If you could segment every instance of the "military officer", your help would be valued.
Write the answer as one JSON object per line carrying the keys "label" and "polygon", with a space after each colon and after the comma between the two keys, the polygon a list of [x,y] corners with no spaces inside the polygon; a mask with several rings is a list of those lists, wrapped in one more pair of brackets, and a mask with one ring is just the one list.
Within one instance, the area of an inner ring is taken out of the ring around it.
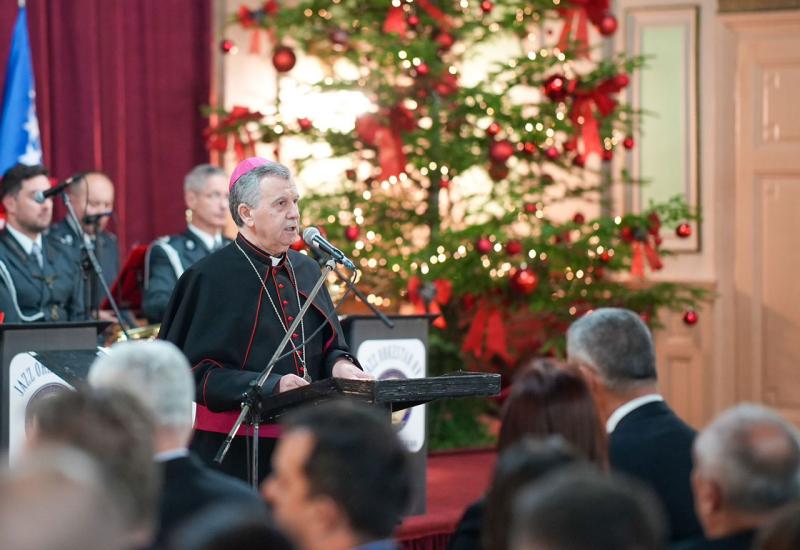
{"label": "military officer", "polygon": [[229,220],[228,207],[228,189],[227,176],[222,169],[206,164],[194,167],[186,176],[184,182],[185,199],[190,218],[187,229],[183,233],[160,238],[151,244],[148,250],[145,262],[145,277],[142,308],[145,316],[151,323],[159,323],[162,319],[176,282],[186,269],[215,250],[231,242],[222,236],[222,231]]}
{"label": "military officer", "polygon": [[[106,229],[113,209],[115,192],[113,184],[108,176],[100,172],[90,171],[79,175],[67,191],[76,214],[101,267],[104,280],[110,289],[119,272],[120,262],[117,237]],[[86,302],[92,311],[97,311],[106,297],[101,285],[81,251],[78,228],[72,218],[68,217],[50,228],[50,234],[73,251],[76,262],[80,262],[90,284],[85,284]],[[99,318],[106,320],[114,320],[112,312],[100,311]]]}
{"label": "military officer", "polygon": [[30,166],[17,164],[7,170],[0,185],[0,199],[6,212],[7,220],[6,227],[0,234],[0,283],[3,287],[0,297],[0,309],[3,313],[4,322],[53,322],[84,319],[83,291],[78,267],[70,251],[55,239],[43,234],[51,223],[53,207],[52,199],[46,199],[40,204],[34,199],[35,193],[47,190],[50,186],[45,167],[40,165]]}

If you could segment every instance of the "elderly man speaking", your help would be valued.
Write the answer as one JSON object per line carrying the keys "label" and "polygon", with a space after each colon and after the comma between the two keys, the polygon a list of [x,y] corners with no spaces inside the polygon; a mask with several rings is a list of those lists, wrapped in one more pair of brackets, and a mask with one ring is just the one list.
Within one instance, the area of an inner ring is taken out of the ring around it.
{"label": "elderly man speaking", "polygon": [[[190,267],[179,280],[166,311],[159,337],[175,344],[187,355],[192,366],[196,387],[197,411],[192,449],[209,464],[238,416],[242,396],[266,366],[320,275],[317,262],[289,248],[299,236],[298,191],[288,169],[281,164],[254,157],[241,162],[231,175],[229,206],[240,233],[232,243]],[[284,351],[290,353],[277,362],[263,389],[264,396],[293,389],[323,378],[372,378],[359,368],[350,354],[328,293],[322,288]],[[248,428],[242,427],[220,469],[245,480],[248,472]],[[259,479],[263,479],[269,471],[270,456],[279,432],[277,426],[261,426],[259,450]]]}

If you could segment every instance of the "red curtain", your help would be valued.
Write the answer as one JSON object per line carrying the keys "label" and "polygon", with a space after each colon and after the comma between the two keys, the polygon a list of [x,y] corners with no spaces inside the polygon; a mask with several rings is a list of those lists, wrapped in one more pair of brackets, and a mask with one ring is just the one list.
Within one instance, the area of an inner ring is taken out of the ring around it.
{"label": "red curtain", "polygon": [[[200,134],[207,123],[200,113],[200,106],[208,104],[211,73],[212,0],[27,0],[28,18],[37,91],[37,106],[45,164],[59,180],[81,170],[98,169],[108,173],[117,186],[115,226],[123,254],[135,243],[148,241],[161,234],[176,232],[184,226],[182,178],[193,165],[209,160]],[[11,34],[17,11],[16,0],[0,1],[0,90],[4,83]]]}

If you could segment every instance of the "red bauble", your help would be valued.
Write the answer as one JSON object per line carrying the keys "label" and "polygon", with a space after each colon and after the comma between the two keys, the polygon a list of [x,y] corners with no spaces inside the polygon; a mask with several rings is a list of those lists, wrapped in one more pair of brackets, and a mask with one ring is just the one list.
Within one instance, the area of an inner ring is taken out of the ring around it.
{"label": "red bauble", "polygon": [[625,242],[632,243],[635,239],[634,231],[632,227],[626,226],[621,228],[621,237]]}
{"label": "red bauble", "polygon": [[277,71],[282,72],[288,72],[296,65],[296,56],[293,50],[287,46],[279,46],[275,48],[272,60],[273,64]]}
{"label": "red bauble", "polygon": [[341,46],[347,46],[349,43],[349,36],[348,32],[343,29],[338,29],[338,28],[331,31],[329,35],[330,40],[334,45]]}
{"label": "red bauble", "polygon": [[491,1],[487,0],[483,0],[480,5],[481,9],[484,13],[488,13],[492,11],[494,5]]}
{"label": "red bauble", "polygon": [[545,150],[545,154],[547,158],[554,161],[554,160],[559,159],[558,158],[560,154],[559,150],[554,146],[552,146]]}
{"label": "red bauble", "polygon": [[611,257],[611,256],[608,251],[604,251],[599,255],[600,260],[604,263],[608,263],[610,261]]}
{"label": "red bauble", "polygon": [[490,177],[495,181],[501,181],[505,179],[509,174],[509,168],[505,164],[493,162],[490,167],[488,172]]}
{"label": "red bauble", "polygon": [[682,223],[677,226],[676,231],[676,235],[681,238],[686,238],[690,237],[692,233],[692,229],[690,224],[686,223]]}
{"label": "red bauble", "polygon": [[425,76],[429,74],[430,70],[429,66],[425,63],[423,62],[416,66],[416,71],[419,76]]}
{"label": "red bauble", "polygon": [[612,161],[613,157],[613,150],[609,149],[604,149],[602,152],[602,160],[606,162]]}
{"label": "red bauble", "polygon": [[411,27],[415,27],[420,24],[420,20],[419,16],[415,15],[409,15],[407,19],[407,22]]}
{"label": "red bauble", "polygon": [[633,137],[629,136],[623,140],[623,146],[627,149],[629,150],[633,148],[635,144]]}
{"label": "red bauble", "polygon": [[563,143],[563,149],[566,151],[575,151],[577,148],[577,142],[574,140],[570,140]]}
{"label": "red bauble", "polygon": [[352,181],[355,181],[357,177],[357,173],[356,170],[351,168],[346,170],[345,174],[348,179]]}
{"label": "red bauble", "polygon": [[488,254],[492,249],[492,244],[490,240],[485,237],[481,237],[476,241],[475,246],[476,250],[481,254]]}
{"label": "red bauble", "polygon": [[691,326],[695,325],[699,321],[699,317],[696,311],[692,310],[689,310],[684,313],[683,320],[685,324]]}
{"label": "red bauble", "polygon": [[297,121],[299,126],[302,131],[306,131],[310,130],[313,126],[313,124],[311,120],[307,118],[299,118]]}
{"label": "red bauble", "polygon": [[532,203],[525,203],[523,207],[525,212],[529,214],[534,214],[537,212],[538,208],[536,204]]}
{"label": "red bauble", "polygon": [[615,33],[618,27],[618,23],[616,17],[610,13],[606,13],[602,18],[598,26],[599,32],[604,36],[609,36]]}
{"label": "red bauble", "polygon": [[538,286],[539,280],[535,272],[529,269],[519,269],[510,278],[511,289],[524,295],[529,295],[533,293]]}
{"label": "red bauble", "polygon": [[486,131],[489,136],[495,136],[500,132],[501,128],[499,124],[495,122],[493,122],[488,126]]}
{"label": "red bauble", "polygon": [[620,88],[624,88],[628,86],[630,79],[628,75],[624,73],[621,73],[613,77],[613,81],[616,86]]}
{"label": "red bauble", "polygon": [[447,189],[451,186],[451,182],[450,180],[446,178],[442,178],[439,184],[441,189]]}
{"label": "red bauble", "polygon": [[573,164],[577,167],[581,168],[585,167],[586,161],[586,157],[582,154],[577,154],[573,159]]}
{"label": "red bauble", "polygon": [[235,52],[236,48],[235,43],[229,39],[225,39],[220,42],[220,49],[224,54]]}
{"label": "red bauble", "polygon": [[537,149],[537,147],[535,143],[531,142],[527,142],[523,144],[523,150],[525,154],[531,155],[535,153]]}
{"label": "red bauble", "polygon": [[586,220],[585,221],[585,217],[581,212],[577,212],[573,217],[573,222],[577,224],[584,224]]}
{"label": "red bauble", "polygon": [[522,252],[523,248],[522,243],[517,240],[511,240],[505,245],[506,252],[510,255],[516,255]]}
{"label": "red bauble", "polygon": [[346,228],[344,234],[346,239],[352,242],[357,240],[360,234],[360,228],[355,225]]}
{"label": "red bauble", "polygon": [[543,85],[545,95],[553,102],[559,102],[564,100],[568,94],[569,90],[569,82],[563,75],[555,74],[546,79]]}
{"label": "red bauble", "polygon": [[303,239],[302,238],[298,238],[290,247],[292,249],[296,251],[301,251],[305,249],[306,245]]}
{"label": "red bauble", "polygon": [[513,144],[507,140],[493,142],[490,148],[489,155],[493,162],[502,163],[506,162],[514,153],[515,149]]}
{"label": "red bauble", "polygon": [[450,34],[446,32],[442,31],[437,34],[435,38],[436,42],[442,50],[448,50],[451,48],[455,41],[454,37]]}

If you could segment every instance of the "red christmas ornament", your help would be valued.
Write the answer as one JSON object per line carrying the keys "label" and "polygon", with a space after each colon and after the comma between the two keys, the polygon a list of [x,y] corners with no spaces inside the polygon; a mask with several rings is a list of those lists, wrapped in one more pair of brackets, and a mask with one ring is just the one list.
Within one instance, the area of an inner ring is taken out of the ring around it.
{"label": "red christmas ornament", "polygon": [[626,226],[621,229],[621,238],[626,242],[630,243],[634,241],[635,237],[633,228],[629,226]]}
{"label": "red christmas ornament", "polygon": [[627,149],[629,150],[633,148],[635,144],[633,137],[629,136],[623,140],[623,146]]}
{"label": "red christmas ornament", "polygon": [[455,93],[458,89],[458,81],[457,77],[449,72],[444,72],[435,86],[435,90],[442,96],[447,96]]}
{"label": "red christmas ornament", "polygon": [[350,241],[356,241],[360,234],[360,228],[355,225],[346,228],[345,233],[345,238]]}
{"label": "red christmas ornament", "polygon": [[338,46],[347,46],[349,43],[349,36],[348,32],[343,29],[337,29],[330,31],[329,37],[332,43]]}
{"label": "red christmas ornament", "polygon": [[695,325],[699,321],[699,317],[696,311],[692,310],[689,310],[684,313],[683,320],[685,324],[691,326]]}
{"label": "red christmas ornament", "polygon": [[430,70],[429,66],[425,63],[421,63],[416,67],[416,71],[419,76],[425,76],[429,74]]}
{"label": "red christmas ornament", "polygon": [[492,249],[492,243],[487,237],[481,237],[476,241],[475,246],[476,250],[481,254],[488,254]]}
{"label": "red christmas ornament", "polygon": [[490,158],[495,162],[500,163],[506,162],[514,153],[515,147],[509,140],[503,140],[492,143],[489,153]]}
{"label": "red christmas ornament", "polygon": [[628,86],[630,79],[628,75],[624,73],[621,73],[613,77],[613,81],[615,86],[619,88],[624,88]]}
{"label": "red christmas ornament", "polygon": [[446,51],[450,49],[455,41],[454,37],[450,34],[446,32],[442,31],[437,34],[435,38],[436,43],[440,46],[441,49]]}
{"label": "red christmas ornament", "polygon": [[577,212],[573,217],[573,222],[580,225],[585,223],[585,217],[581,212]]}
{"label": "red christmas ornament", "polygon": [[502,181],[508,176],[509,172],[509,168],[505,164],[492,162],[488,172],[493,181]]}
{"label": "red christmas ornament", "polygon": [[651,316],[649,312],[641,312],[639,315],[641,320],[646,324],[649,325],[651,320]]}
{"label": "red christmas ornament", "polygon": [[545,154],[547,158],[553,161],[559,158],[560,153],[558,149],[554,146],[552,146],[545,150]]}
{"label": "red christmas ornament", "polygon": [[559,102],[564,100],[568,94],[569,90],[569,82],[563,75],[555,74],[546,79],[543,85],[545,95],[553,102]]}
{"label": "red christmas ornament", "polygon": [[517,240],[511,240],[505,245],[506,252],[510,255],[516,255],[522,252],[523,248],[522,243]]}
{"label": "red christmas ornament", "polygon": [[302,131],[306,131],[310,130],[313,126],[313,124],[311,120],[307,118],[299,118],[297,121],[299,126]]}
{"label": "red christmas ornament", "polygon": [[493,137],[497,135],[500,131],[501,129],[500,125],[495,122],[493,122],[488,126],[486,131],[488,135]]}
{"label": "red christmas ornament", "polygon": [[681,238],[686,238],[690,237],[692,233],[692,229],[690,224],[686,223],[682,223],[677,226],[676,231],[676,235]]}
{"label": "red christmas ornament", "polygon": [[604,251],[599,255],[600,260],[604,263],[608,263],[610,261],[611,257],[611,256],[608,251]]}
{"label": "red christmas ornament", "polygon": [[535,143],[531,142],[525,142],[522,147],[525,154],[531,155],[535,153],[537,149],[537,147]]}
{"label": "red christmas ornament", "polygon": [[450,180],[446,178],[442,178],[439,184],[441,189],[447,189],[451,186],[451,182]]}
{"label": "red christmas ornament", "polygon": [[229,39],[225,39],[220,42],[220,50],[226,54],[231,53],[235,53],[236,47],[235,43]]}
{"label": "red christmas ornament", "polygon": [[420,20],[419,16],[413,14],[408,16],[407,21],[408,25],[412,27],[415,27],[419,25],[420,21]]}
{"label": "red christmas ornament", "polygon": [[495,5],[490,1],[488,0],[483,0],[480,5],[481,6],[481,10],[485,13],[490,13]]}
{"label": "red christmas ornament", "polygon": [[272,60],[274,66],[278,72],[288,72],[296,65],[296,56],[293,50],[287,46],[279,46],[275,48]]}
{"label": "red christmas ornament", "polygon": [[529,214],[534,214],[537,212],[538,208],[536,204],[532,203],[528,202],[530,203],[525,203],[523,207],[525,212]]}
{"label": "red christmas ornament", "polygon": [[347,169],[345,173],[346,176],[349,180],[354,181],[356,180],[357,174],[356,170],[351,168],[352,169]]}
{"label": "red christmas ornament", "polygon": [[606,13],[602,18],[598,26],[599,32],[604,36],[609,36],[615,33],[618,27],[618,23],[616,17],[610,13]]}
{"label": "red christmas ornament", "polygon": [[538,286],[539,281],[536,273],[529,269],[521,269],[516,271],[515,271],[510,280],[511,287],[513,291],[526,295],[532,294]]}
{"label": "red christmas ornament", "polygon": [[577,167],[581,168],[585,167],[586,161],[586,157],[582,154],[577,154],[573,159],[573,164]]}
{"label": "red christmas ornament", "polygon": [[608,162],[612,160],[614,154],[612,149],[604,149],[602,153],[602,160],[606,162]]}
{"label": "red christmas ornament", "polygon": [[305,249],[306,245],[303,239],[302,238],[298,238],[290,247],[292,249],[296,251],[301,251]]}

